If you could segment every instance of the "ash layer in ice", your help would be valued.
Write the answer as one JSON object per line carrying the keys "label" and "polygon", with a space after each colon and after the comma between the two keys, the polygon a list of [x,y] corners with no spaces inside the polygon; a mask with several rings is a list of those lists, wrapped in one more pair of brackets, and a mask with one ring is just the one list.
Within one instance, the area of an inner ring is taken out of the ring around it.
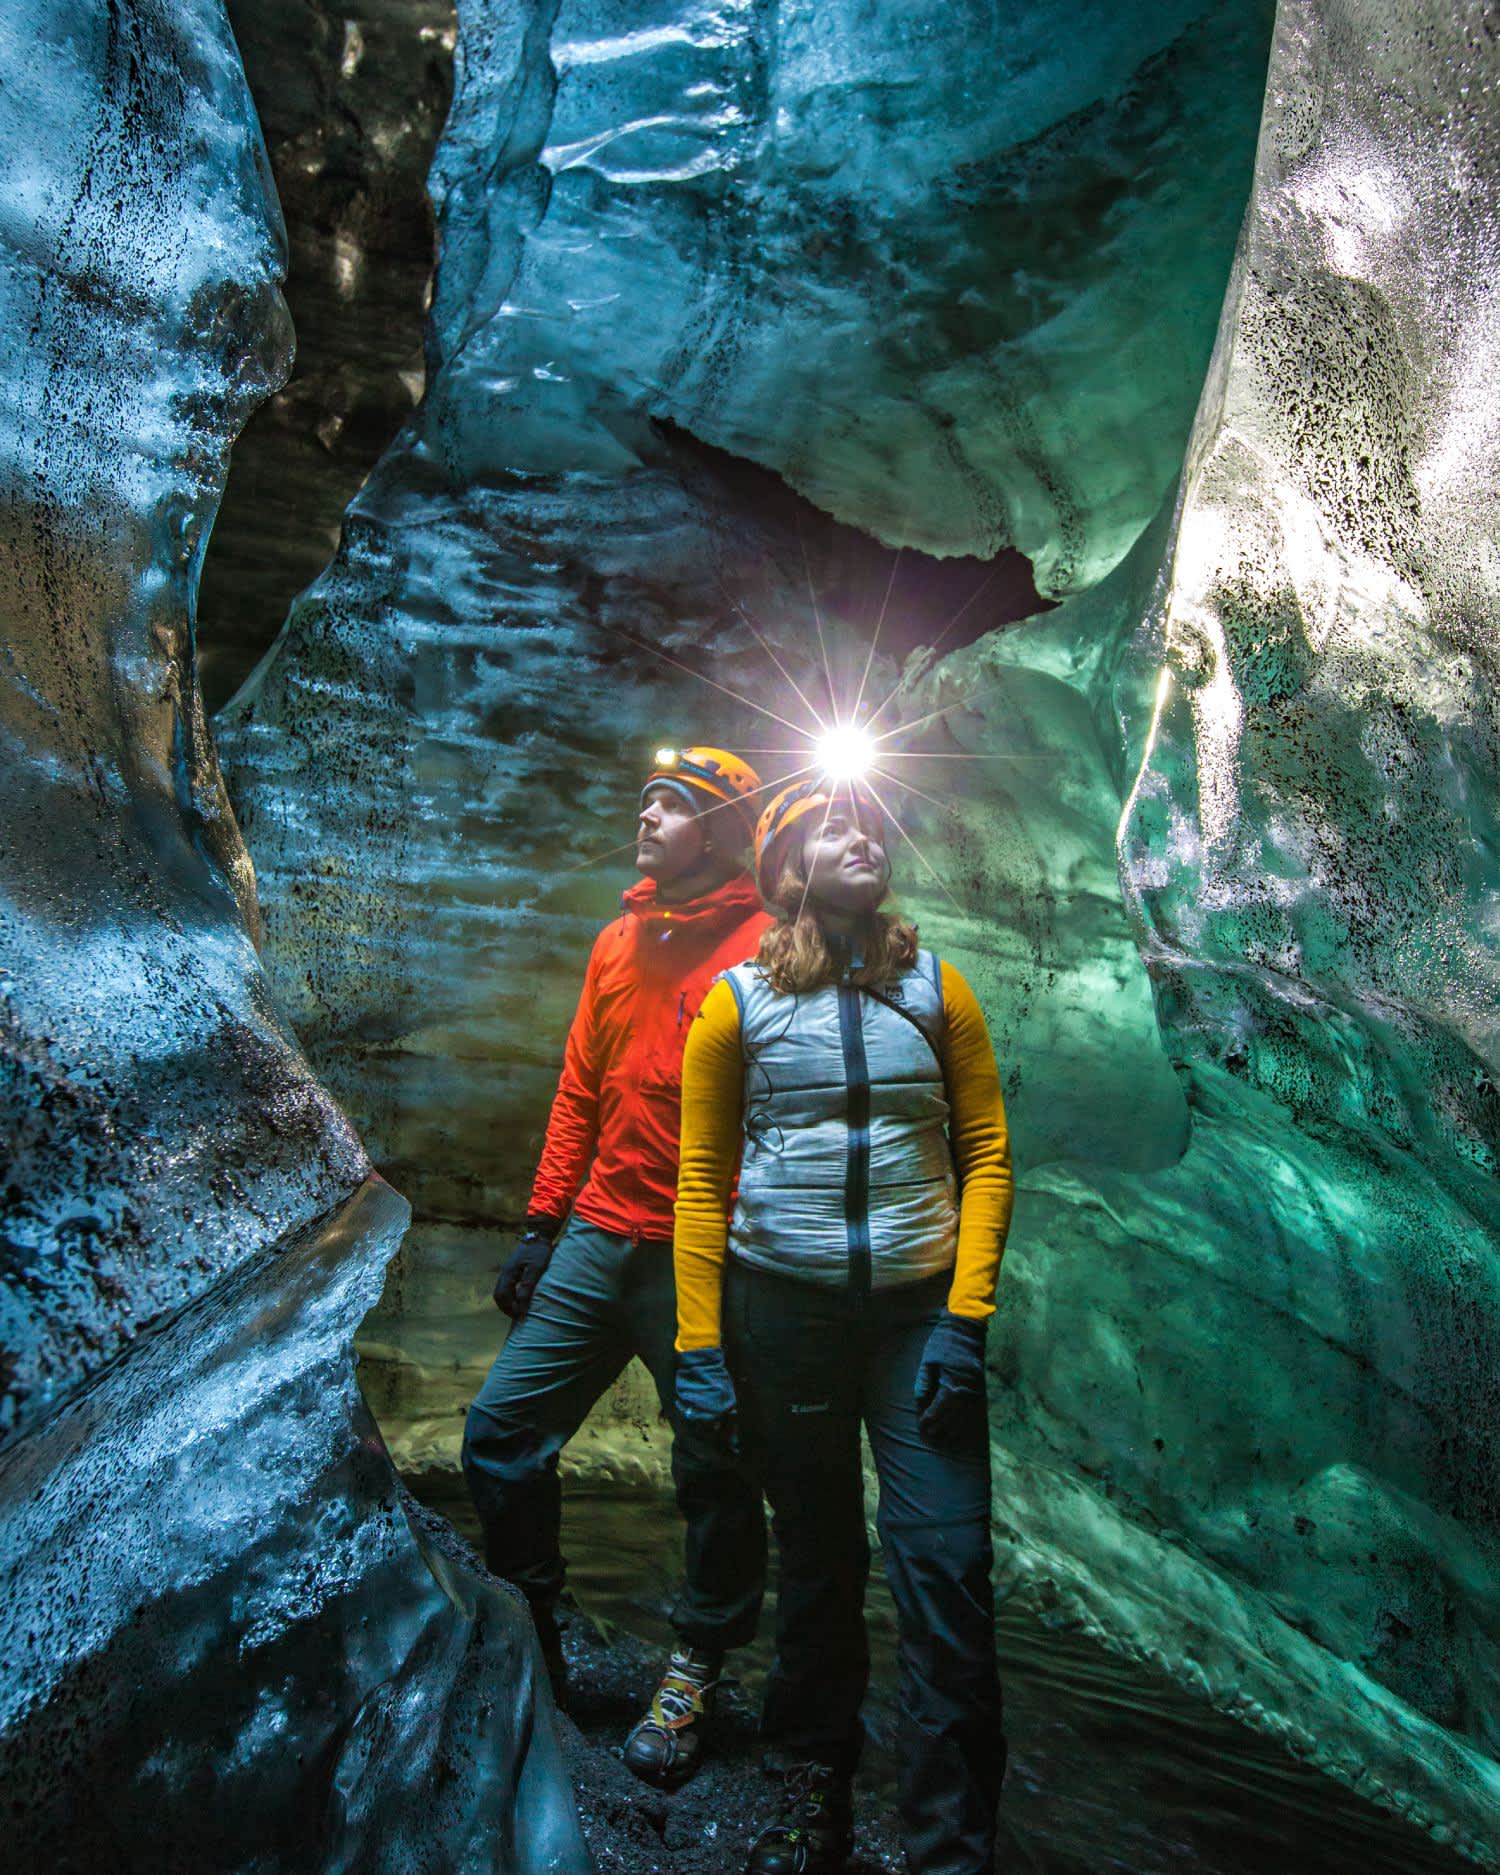
{"label": "ash layer in ice", "polygon": [[7,1800],[5,1866],[18,1870],[223,1870],[583,1868],[582,1846],[524,1616],[490,1584],[423,1559],[383,1447],[354,1389],[351,1341],[407,1219],[274,1010],[256,957],[254,885],[207,735],[193,653],[195,583],[230,444],[248,408],[284,377],[291,335],[280,293],[280,226],[238,54],[216,4],[140,0],[103,9],[51,0],[0,23],[3,243],[0,259],[0,466],[5,534],[0,722],[6,810],[0,825],[0,1128],[4,1225],[0,1280],[0,1765]]}
{"label": "ash layer in ice", "polygon": [[[1020,8],[997,30],[990,9],[850,6],[471,8],[463,24],[454,108],[433,171],[441,238],[424,405],[350,510],[341,552],[223,722],[233,787],[266,889],[274,980],[316,1063],[417,1202],[419,1220],[371,1333],[380,1408],[413,1470],[452,1464],[463,1403],[495,1339],[485,1298],[502,1219],[517,1219],[587,942],[619,878],[585,863],[629,836],[638,754],[666,735],[795,748],[799,737],[684,676],[684,665],[799,723],[806,718],[735,603],[807,690],[823,681],[802,540],[680,433],[759,462],[838,518],[932,551],[1025,550],[1061,610],[909,671],[896,713],[947,760],[902,770],[937,803],[898,793],[940,887],[901,849],[923,936],[980,986],[1006,1071],[1023,1191],[993,1358],[1001,1572],[1017,1600],[1135,1656],[1484,1863],[1500,1859],[1495,1633],[1496,1037],[1492,486],[1497,389],[1483,284],[1493,272],[1497,115],[1484,25],[1431,3],[1396,22],[1363,0],[1306,0],[1280,12],[1255,162],[1269,15],[1256,9]],[[581,1461],[620,1480],[660,1464],[647,1412],[628,1388]],[[837,675],[859,678],[875,606],[823,608]],[[1171,497],[1216,320],[1220,336],[1178,498]],[[1218,321],[1247,190],[1246,240]],[[813,539],[813,584],[840,583]]]}

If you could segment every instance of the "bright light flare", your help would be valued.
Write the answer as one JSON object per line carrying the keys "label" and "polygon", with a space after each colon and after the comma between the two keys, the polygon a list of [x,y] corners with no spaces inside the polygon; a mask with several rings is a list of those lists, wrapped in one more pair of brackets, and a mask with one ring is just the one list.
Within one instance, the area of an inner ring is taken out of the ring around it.
{"label": "bright light flare", "polygon": [[854,724],[840,724],[826,731],[819,739],[815,747],[816,758],[828,778],[836,782],[850,783],[862,779],[872,766],[876,755],[876,745],[866,730]]}

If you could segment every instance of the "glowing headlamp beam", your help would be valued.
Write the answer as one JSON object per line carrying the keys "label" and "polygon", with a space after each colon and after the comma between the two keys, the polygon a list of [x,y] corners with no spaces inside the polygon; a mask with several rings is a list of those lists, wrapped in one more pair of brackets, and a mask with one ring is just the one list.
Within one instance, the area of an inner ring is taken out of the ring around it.
{"label": "glowing headlamp beam", "polygon": [[841,782],[855,782],[865,775],[875,758],[875,744],[865,730],[853,724],[841,724],[833,727],[819,738],[814,751],[816,759],[830,779]]}

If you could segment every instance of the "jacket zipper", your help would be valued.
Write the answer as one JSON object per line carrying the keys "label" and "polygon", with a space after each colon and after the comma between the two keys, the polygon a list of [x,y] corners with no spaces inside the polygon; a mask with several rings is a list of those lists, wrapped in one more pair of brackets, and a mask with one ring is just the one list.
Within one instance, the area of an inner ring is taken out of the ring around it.
{"label": "jacket zipper", "polygon": [[861,991],[845,984],[838,986],[838,1006],[846,1082],[846,1123],[847,1127],[845,1205],[849,1289],[857,1302],[864,1302],[871,1289],[871,1243],[869,1225],[870,1095],[869,1075],[863,1035]]}

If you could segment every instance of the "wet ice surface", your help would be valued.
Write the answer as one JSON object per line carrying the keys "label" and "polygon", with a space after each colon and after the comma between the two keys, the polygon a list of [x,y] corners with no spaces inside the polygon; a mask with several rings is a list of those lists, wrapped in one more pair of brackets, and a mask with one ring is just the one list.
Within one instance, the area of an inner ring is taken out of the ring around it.
{"label": "wet ice surface", "polygon": [[[1026,1617],[1002,1616],[998,1629],[1011,1752],[1003,1815],[1010,1868],[1048,1875],[1453,1875],[1473,1865],[1188,1697],[1163,1677]],[[658,1496],[573,1490],[565,1499],[565,1539],[576,1612],[565,1636],[571,1674],[569,1759],[586,1834],[601,1870],[667,1867],[714,1875],[737,1869],[753,1831],[774,1812],[778,1786],[759,1769],[753,1722],[770,1651],[770,1614],[755,1645],[735,1656],[718,1723],[716,1759],[683,1791],[669,1798],[638,1785],[612,1753],[643,1708],[672,1631],[667,1620],[680,1536],[672,1505]],[[870,1740],[859,1781],[857,1870],[903,1867],[890,1817],[900,1736],[895,1699],[895,1614],[877,1565],[867,1601],[875,1679],[865,1718]],[[472,1541],[479,1535],[459,1478],[434,1472],[413,1483],[425,1502],[445,1512]]]}

